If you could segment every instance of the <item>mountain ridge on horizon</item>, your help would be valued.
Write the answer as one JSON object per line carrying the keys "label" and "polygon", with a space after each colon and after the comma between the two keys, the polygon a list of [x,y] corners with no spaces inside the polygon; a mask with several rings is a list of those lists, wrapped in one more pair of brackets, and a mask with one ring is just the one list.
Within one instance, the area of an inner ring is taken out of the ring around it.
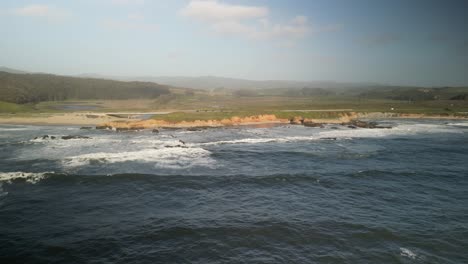
{"label": "mountain ridge on horizon", "polygon": [[[67,75],[42,72],[33,72],[15,69],[10,67],[0,66],[0,71],[19,74],[49,74],[53,75],[83,78],[90,78],[130,82],[134,81],[143,82],[150,82],[163,85],[167,85],[175,87],[207,90],[222,89],[230,90],[255,89],[296,89],[309,88],[338,89],[376,87],[387,87],[438,88],[436,87],[421,86],[411,85],[401,85],[387,84],[372,82],[344,82],[328,80],[313,80],[309,81],[272,79],[273,80],[256,80],[239,78],[215,76],[211,75],[195,76],[130,76],[123,76],[107,75],[95,73],[86,73]],[[467,87],[465,86],[452,86],[455,87]]]}
{"label": "mountain ridge on horizon", "polygon": [[272,79],[268,80],[256,80],[240,78],[226,77],[209,75],[197,76],[124,76],[107,75],[95,73],[85,73],[69,75],[65,75],[52,73],[36,72],[23,71],[8,67],[0,66],[0,71],[22,74],[35,73],[84,78],[92,78],[122,81],[130,81],[151,82],[178,87],[197,89],[219,89],[219,88],[231,90],[240,89],[264,89],[287,88],[349,88],[365,86],[386,86],[386,84],[367,82],[343,82],[327,80],[313,80],[309,81]]}

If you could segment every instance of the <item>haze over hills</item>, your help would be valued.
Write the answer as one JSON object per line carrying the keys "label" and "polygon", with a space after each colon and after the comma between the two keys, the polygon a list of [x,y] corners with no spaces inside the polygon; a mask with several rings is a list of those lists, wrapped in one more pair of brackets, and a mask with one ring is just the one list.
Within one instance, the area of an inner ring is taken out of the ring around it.
{"label": "haze over hills", "polygon": [[[105,75],[94,73],[82,73],[84,74],[72,75],[72,77],[101,79],[123,81],[153,82],[160,84],[184,88],[201,89],[209,90],[216,89],[238,90],[239,89],[273,89],[286,88],[290,89],[301,88],[322,88],[326,89],[331,88],[351,88],[377,86],[384,85],[382,84],[367,82],[342,82],[319,80],[321,81],[307,81],[285,80],[254,80],[235,78],[212,76],[133,76],[125,76]],[[28,73],[30,72],[4,67],[0,67],[0,71],[12,73]]]}
{"label": "haze over hills", "polygon": [[181,76],[161,76],[159,77],[140,77],[130,78],[131,80],[150,81],[174,86],[199,89],[217,89],[222,88],[230,90],[237,89],[270,89],[287,88],[291,89],[308,87],[306,88],[342,88],[363,86],[376,85],[369,83],[350,83],[330,81],[305,81],[283,80],[252,80],[232,78],[212,76],[189,77]]}
{"label": "haze over hills", "polygon": [[[139,77],[129,78],[109,77],[98,75],[82,75],[78,77],[33,73],[27,73],[23,71],[2,67],[5,71],[0,71],[0,101],[15,103],[33,103],[43,101],[51,101],[77,99],[116,99],[155,98],[164,94],[171,94],[171,87],[183,87],[182,94],[187,87],[198,90],[199,94],[203,89],[224,91],[223,94],[241,97],[273,96],[296,97],[324,97],[381,99],[412,101],[441,100],[467,100],[468,88],[464,87],[442,87],[432,88],[370,84],[329,82],[321,81],[312,82],[289,81],[258,81],[207,76],[203,77]],[[206,97],[211,93],[202,92]]]}
{"label": "haze over hills", "polygon": [[21,74],[28,73],[28,72],[20,70],[10,68],[2,66],[0,66],[0,72],[4,72],[11,73]]}
{"label": "haze over hills", "polygon": [[155,98],[161,95],[171,93],[168,86],[158,84],[149,82],[128,82],[90,78],[83,78],[45,74],[30,73],[26,74],[0,71],[0,101],[20,104],[29,103],[35,103],[43,101],[55,101],[75,99],[81,99],[85,100],[92,99],[127,99],[144,98],[148,99]]}
{"label": "haze over hills", "polygon": [[91,73],[76,75],[79,77],[107,79],[125,81],[136,81],[153,82],[177,87],[208,90],[219,89],[233,90],[244,89],[273,89],[286,88],[290,89],[307,88],[322,88],[326,89],[331,88],[343,88],[364,87],[380,85],[376,83],[364,82],[360,83],[328,81],[306,81],[284,80],[253,80],[214,76],[199,76],[195,77],[187,76],[139,76],[135,77],[127,76],[110,76]]}

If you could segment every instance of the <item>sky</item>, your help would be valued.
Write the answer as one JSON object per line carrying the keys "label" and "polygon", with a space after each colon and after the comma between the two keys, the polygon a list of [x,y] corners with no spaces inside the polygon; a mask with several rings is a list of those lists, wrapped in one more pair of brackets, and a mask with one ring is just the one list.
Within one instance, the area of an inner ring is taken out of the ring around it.
{"label": "sky", "polygon": [[10,0],[1,0],[0,5],[0,65],[27,71],[71,75],[88,73],[117,76],[217,76],[258,80],[326,80],[342,82],[367,82],[400,85],[443,86],[468,85],[468,0],[390,0],[249,0]]}

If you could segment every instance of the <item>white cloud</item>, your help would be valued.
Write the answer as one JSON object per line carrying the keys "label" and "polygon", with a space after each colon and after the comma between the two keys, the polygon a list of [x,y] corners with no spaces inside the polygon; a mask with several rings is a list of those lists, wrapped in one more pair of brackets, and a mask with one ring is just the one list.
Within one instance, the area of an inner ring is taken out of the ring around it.
{"label": "white cloud", "polygon": [[193,0],[184,8],[180,12],[182,15],[193,18],[206,21],[217,21],[234,20],[254,18],[258,18],[267,16],[269,12],[268,8],[260,6],[251,6],[233,5],[221,3],[216,0]]}
{"label": "white cloud", "polygon": [[304,37],[311,33],[318,33],[328,31],[333,31],[340,28],[337,26],[313,27],[309,22],[307,17],[302,15],[298,15],[286,22],[278,23],[272,23],[271,20],[269,8],[264,6],[233,5],[221,2],[217,0],[192,0],[179,12],[182,16],[199,21],[208,25],[213,32],[220,34],[236,35],[256,39],[273,39],[286,38],[288,42]]}
{"label": "white cloud", "polygon": [[40,17],[54,19],[61,19],[66,17],[69,16],[69,12],[63,9],[51,6],[50,5],[32,4],[33,5],[29,5],[19,8],[13,9],[12,12],[14,15],[32,17]]}

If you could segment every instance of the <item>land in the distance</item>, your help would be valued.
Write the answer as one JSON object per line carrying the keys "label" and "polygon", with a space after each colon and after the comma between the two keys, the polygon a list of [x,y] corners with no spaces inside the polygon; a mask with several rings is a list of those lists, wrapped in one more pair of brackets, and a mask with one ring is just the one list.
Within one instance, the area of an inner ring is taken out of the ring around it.
{"label": "land in the distance", "polygon": [[177,87],[154,83],[133,81],[129,82],[91,78],[82,78],[44,74],[0,72],[0,123],[19,124],[71,124],[87,126],[100,126],[149,128],[165,126],[171,127],[216,126],[235,125],[255,123],[287,123],[294,119],[318,123],[344,123],[350,120],[369,117],[440,118],[468,118],[468,87],[409,87],[363,84],[362,85],[324,88],[320,87],[279,87],[272,88],[264,87],[256,89],[213,88],[201,89]]}

